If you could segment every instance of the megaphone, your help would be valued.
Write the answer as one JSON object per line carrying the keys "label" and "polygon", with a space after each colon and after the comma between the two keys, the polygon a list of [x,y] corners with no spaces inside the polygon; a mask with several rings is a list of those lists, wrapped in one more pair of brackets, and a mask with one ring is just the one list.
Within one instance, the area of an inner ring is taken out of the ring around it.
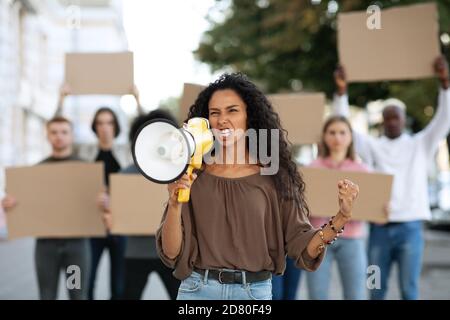
{"label": "megaphone", "polygon": [[[132,153],[134,162],[141,174],[152,182],[163,184],[171,183],[177,180],[186,173],[190,177],[194,169],[201,169],[202,163],[203,155],[210,151],[214,142],[208,119],[197,117],[191,119],[179,129],[174,122],[164,119],[157,119],[147,122],[139,129],[137,134],[134,139],[132,146]],[[178,202],[188,202],[190,197],[190,189],[180,189],[178,195]]]}

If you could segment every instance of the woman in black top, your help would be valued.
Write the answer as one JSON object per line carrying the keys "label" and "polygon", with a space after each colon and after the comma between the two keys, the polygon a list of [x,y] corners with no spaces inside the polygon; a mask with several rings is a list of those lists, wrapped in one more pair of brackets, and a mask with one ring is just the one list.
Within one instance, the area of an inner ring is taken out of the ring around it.
{"label": "woman in black top", "polygon": [[[122,297],[124,286],[125,262],[125,257],[126,238],[122,236],[114,236],[109,234],[104,238],[92,238],[91,241],[92,262],[91,267],[91,272],[89,284],[89,298],[91,301],[94,297],[94,292],[97,269],[104,249],[108,248],[110,256],[110,278],[111,300],[116,300]],[[113,147],[114,139],[120,134],[120,126],[116,115],[112,109],[105,107],[98,109],[95,115],[92,124],[92,128],[98,139],[98,153],[94,161],[100,161],[104,163],[104,177],[105,185],[109,188],[109,175],[120,171],[121,167],[113,151]]]}
{"label": "woman in black top", "polygon": [[[120,135],[120,127],[117,116],[111,108],[105,107],[98,109],[94,116],[91,127],[98,139],[97,146],[83,145],[78,146],[77,153],[82,159],[90,161],[100,161],[104,163],[104,181],[107,189],[109,185],[109,174],[118,172],[127,165],[126,161],[127,155],[121,153],[114,145],[114,140]],[[113,236],[109,235],[105,238],[95,238],[91,239],[92,259],[88,298],[93,299],[97,268],[104,249],[108,248],[110,255],[111,274],[110,275],[111,299],[121,299],[124,288],[124,258],[126,242],[126,238],[121,236]],[[65,98],[72,93],[69,84],[64,84],[61,86],[57,109],[54,116],[62,115]],[[143,111],[140,103],[139,92],[135,85],[131,92],[135,98],[137,103],[138,113],[142,115]]]}
{"label": "woman in black top", "polygon": [[121,167],[112,150],[114,140],[120,133],[120,126],[116,115],[110,108],[102,107],[95,114],[92,124],[92,129],[98,139],[98,152],[95,161],[101,161],[104,163],[105,181],[105,185],[109,187],[109,174],[120,171]]}

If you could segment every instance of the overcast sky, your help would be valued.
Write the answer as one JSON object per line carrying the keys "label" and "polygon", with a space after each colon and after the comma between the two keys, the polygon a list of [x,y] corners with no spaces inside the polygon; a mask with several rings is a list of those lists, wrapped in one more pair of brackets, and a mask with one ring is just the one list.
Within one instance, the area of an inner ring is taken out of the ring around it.
{"label": "overcast sky", "polygon": [[157,107],[159,102],[169,97],[175,97],[181,94],[184,82],[189,82],[203,84],[209,83],[213,79],[208,66],[195,61],[192,52],[197,47],[202,34],[209,26],[205,18],[209,8],[214,4],[214,0],[173,0],[155,1],[127,0],[123,2],[124,12],[124,22],[130,48],[135,54],[135,80],[140,90],[142,104],[148,109],[153,109]]}

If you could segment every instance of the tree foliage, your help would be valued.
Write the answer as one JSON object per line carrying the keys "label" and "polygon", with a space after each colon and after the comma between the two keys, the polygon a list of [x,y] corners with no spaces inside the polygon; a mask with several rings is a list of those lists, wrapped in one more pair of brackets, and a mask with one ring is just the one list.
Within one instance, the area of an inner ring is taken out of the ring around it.
{"label": "tree foliage", "polygon": [[[216,1],[215,7],[211,9],[208,17],[212,26],[205,33],[195,53],[197,59],[210,65],[213,71],[224,70],[232,70],[244,72],[268,93],[305,90],[312,91],[323,91],[330,97],[334,90],[333,72],[338,62],[336,36],[336,15],[328,10],[329,1],[320,1],[300,0],[232,0],[228,1]],[[349,88],[350,102],[363,107],[368,101],[395,96],[403,100],[408,106],[408,113],[416,120],[413,129],[418,130],[428,122],[430,117],[424,114],[424,107],[436,104],[437,82],[434,78],[429,80],[351,84]],[[428,2],[415,0],[382,0],[378,1],[346,0],[339,2],[339,12],[366,10],[369,5],[377,4],[383,9],[394,6]],[[450,0],[438,0],[441,33],[450,34]],[[449,59],[449,47],[443,46],[443,51]]]}

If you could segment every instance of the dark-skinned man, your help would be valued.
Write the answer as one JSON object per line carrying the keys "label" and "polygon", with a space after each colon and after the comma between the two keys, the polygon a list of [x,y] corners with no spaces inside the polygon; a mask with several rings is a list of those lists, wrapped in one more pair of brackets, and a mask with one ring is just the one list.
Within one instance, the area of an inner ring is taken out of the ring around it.
{"label": "dark-skinned man", "polygon": [[[403,299],[419,299],[419,283],[422,261],[424,243],[423,236],[423,221],[431,218],[428,195],[427,180],[427,167],[436,153],[439,144],[446,136],[450,130],[450,96],[448,63],[441,55],[434,63],[434,68],[441,85],[438,101],[438,107],[432,120],[422,131],[411,136],[404,132],[406,121],[405,106],[399,99],[389,99],[384,101],[383,118],[383,137],[377,138],[354,132],[355,149],[364,162],[371,166],[374,170],[394,175],[394,179],[391,200],[388,207],[389,215],[387,224],[380,225],[370,224],[369,249],[369,265],[378,266],[381,286],[370,290],[370,299],[385,299],[390,270],[393,263],[398,263],[400,291]],[[334,113],[349,116],[349,109],[345,71],[341,66],[334,74],[337,90],[333,104]]]}

